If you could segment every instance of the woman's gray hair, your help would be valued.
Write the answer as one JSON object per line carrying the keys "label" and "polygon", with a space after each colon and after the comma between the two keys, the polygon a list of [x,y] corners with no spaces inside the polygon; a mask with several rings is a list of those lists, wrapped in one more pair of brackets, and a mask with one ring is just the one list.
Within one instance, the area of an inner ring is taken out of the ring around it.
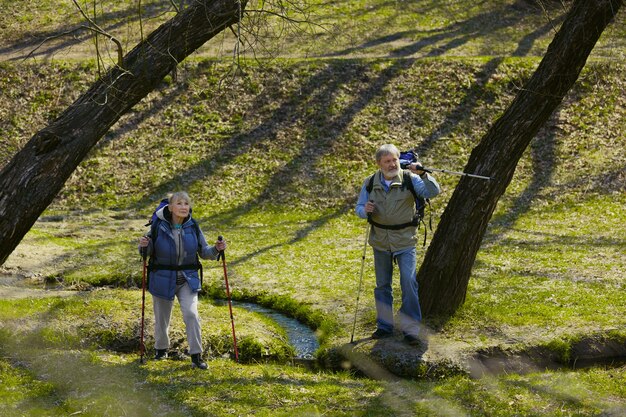
{"label": "woman's gray hair", "polygon": [[390,154],[393,155],[398,158],[400,157],[400,153],[396,146],[392,144],[385,144],[381,146],[380,146],[377,151],[375,155],[376,161],[379,162],[382,157]]}
{"label": "woman's gray hair", "polygon": [[174,193],[169,197],[169,204],[174,204],[174,202],[182,200],[187,202],[191,208],[192,204],[192,202],[187,192],[183,191],[179,191]]}

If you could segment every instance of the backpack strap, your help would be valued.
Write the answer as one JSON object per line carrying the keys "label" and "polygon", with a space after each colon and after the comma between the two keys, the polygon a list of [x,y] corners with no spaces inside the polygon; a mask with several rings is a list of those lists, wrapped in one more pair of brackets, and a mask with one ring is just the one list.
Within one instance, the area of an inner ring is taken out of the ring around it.
{"label": "backpack strap", "polygon": [[149,266],[149,270],[151,271],[162,270],[179,271],[184,270],[196,270],[201,269],[201,265],[197,264],[172,265],[167,265],[153,264]]}
{"label": "backpack strap", "polygon": [[[424,224],[424,235],[423,246],[425,246],[427,235],[427,228],[424,220],[425,210],[426,203],[429,207],[431,206],[430,199],[425,199],[417,194],[414,187],[409,171],[404,171],[403,176],[403,186],[406,186],[412,193],[415,199],[416,209],[416,216],[418,219],[418,230],[420,226],[420,222]],[[433,211],[429,210],[429,228],[432,232],[432,212]]]}

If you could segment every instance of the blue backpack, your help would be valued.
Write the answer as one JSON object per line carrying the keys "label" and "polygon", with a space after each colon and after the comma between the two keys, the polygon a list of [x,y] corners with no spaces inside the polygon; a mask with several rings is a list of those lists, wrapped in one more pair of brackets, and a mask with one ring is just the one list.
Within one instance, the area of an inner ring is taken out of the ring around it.
{"label": "blue backpack", "polygon": [[154,224],[155,224],[158,219],[158,218],[156,213],[162,208],[168,205],[170,203],[169,202],[168,198],[163,198],[160,202],[156,208],[153,212],[151,217],[147,224],[143,225],[146,226],[150,226]]}
{"label": "blue backpack", "polygon": [[410,164],[418,161],[418,155],[415,151],[411,150],[404,152],[400,152],[400,156],[399,158],[400,164],[402,169],[406,169]]}

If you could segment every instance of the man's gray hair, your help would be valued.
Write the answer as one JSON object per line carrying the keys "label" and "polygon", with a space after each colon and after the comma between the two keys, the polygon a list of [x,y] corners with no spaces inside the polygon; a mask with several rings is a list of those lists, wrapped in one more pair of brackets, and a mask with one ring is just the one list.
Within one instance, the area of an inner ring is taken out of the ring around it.
{"label": "man's gray hair", "polygon": [[400,157],[400,153],[396,146],[392,144],[385,144],[381,146],[380,146],[377,151],[375,155],[376,160],[378,163],[382,157],[390,154],[395,156],[398,158]]}

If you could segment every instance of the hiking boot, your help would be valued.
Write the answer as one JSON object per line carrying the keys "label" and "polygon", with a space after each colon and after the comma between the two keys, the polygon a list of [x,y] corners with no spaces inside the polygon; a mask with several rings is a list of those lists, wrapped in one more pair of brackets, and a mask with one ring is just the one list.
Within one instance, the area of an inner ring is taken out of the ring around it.
{"label": "hiking boot", "polygon": [[158,360],[165,359],[168,357],[167,350],[168,349],[156,349],[156,354],[155,352],[154,360]]}
{"label": "hiking boot", "polygon": [[372,334],[371,338],[374,339],[381,339],[391,337],[393,334],[393,332],[385,330],[379,328]]}
{"label": "hiking boot", "polygon": [[404,337],[404,342],[412,346],[416,346],[417,347],[422,345],[422,341],[420,340],[418,336],[411,335],[409,334],[405,334]]}
{"label": "hiking boot", "polygon": [[209,369],[208,368],[207,364],[203,361],[202,362],[201,355],[199,354],[192,354],[191,357],[192,364],[192,368],[197,368],[203,370]]}

